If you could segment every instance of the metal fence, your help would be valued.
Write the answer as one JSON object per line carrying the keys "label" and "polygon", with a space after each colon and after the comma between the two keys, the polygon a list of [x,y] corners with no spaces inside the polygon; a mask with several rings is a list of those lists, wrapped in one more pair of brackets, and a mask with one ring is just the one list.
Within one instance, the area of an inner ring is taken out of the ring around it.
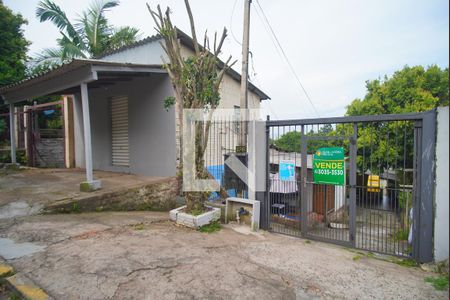
{"label": "metal fence", "polygon": [[[301,120],[271,121],[266,122],[267,142],[267,216],[270,231],[330,242],[375,252],[384,253],[426,261],[431,259],[431,240],[426,234],[432,235],[432,202],[430,189],[433,172],[433,158],[429,147],[434,147],[434,111],[426,113],[402,115],[370,116]],[[344,183],[337,185],[318,183],[314,180],[314,157],[320,149],[336,148],[344,150]],[[295,166],[292,179],[281,178],[280,168],[287,166]]]}
{"label": "metal fence", "polygon": [[208,145],[205,152],[204,159],[205,167],[210,175],[221,185],[222,197],[219,192],[213,192],[210,197],[210,201],[224,201],[223,196],[225,194],[230,197],[241,197],[246,198],[248,194],[248,188],[241,178],[230,169],[224,162],[231,156],[237,157],[246,166],[249,157],[244,151],[240,151],[239,139],[240,135],[240,129],[241,123],[237,121],[238,117],[230,114],[215,115],[212,120],[209,133]]}

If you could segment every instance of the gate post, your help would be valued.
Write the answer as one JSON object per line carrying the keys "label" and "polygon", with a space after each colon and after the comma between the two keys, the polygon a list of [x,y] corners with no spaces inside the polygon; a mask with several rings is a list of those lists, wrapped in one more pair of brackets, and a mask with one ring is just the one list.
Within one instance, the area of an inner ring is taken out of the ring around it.
{"label": "gate post", "polygon": [[249,199],[255,199],[260,201],[260,213],[259,228],[267,230],[268,228],[268,209],[269,205],[267,199],[267,179],[268,175],[267,170],[267,161],[268,143],[266,122],[262,121],[250,121],[248,125],[248,154],[249,152],[248,161],[248,171],[252,173],[253,178],[249,178],[248,191],[249,195]]}
{"label": "gate post", "polygon": [[358,127],[356,122],[353,126],[353,131],[354,131],[353,135],[350,139],[350,174],[349,178],[350,188],[350,195],[349,212],[350,218],[349,220],[350,242],[354,248],[356,245],[356,185],[357,180],[356,176],[357,170],[356,162],[357,156],[357,147]]}
{"label": "gate post", "polygon": [[[300,193],[301,191],[301,201],[300,205],[301,209],[301,232],[303,236],[307,234],[308,216],[308,194],[307,187],[308,189],[307,178],[307,140],[305,137],[305,125],[301,125],[301,182],[300,184],[301,188]],[[313,188],[315,186],[312,186],[312,190]]]}
{"label": "gate post", "polygon": [[429,262],[433,261],[433,208],[435,173],[435,154],[436,132],[436,110],[426,112],[421,122],[415,126],[415,139],[417,137],[415,151],[415,161],[417,168],[416,174],[417,184],[415,188],[414,206],[413,233],[413,255],[414,259],[420,262]]}

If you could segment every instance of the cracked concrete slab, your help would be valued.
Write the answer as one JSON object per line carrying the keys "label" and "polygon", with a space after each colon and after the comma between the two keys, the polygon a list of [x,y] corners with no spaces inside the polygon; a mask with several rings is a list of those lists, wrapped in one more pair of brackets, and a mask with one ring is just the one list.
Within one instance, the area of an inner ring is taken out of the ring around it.
{"label": "cracked concrete slab", "polygon": [[55,299],[309,299],[313,298],[370,299],[448,299],[448,292],[439,292],[423,281],[429,274],[417,268],[406,268],[387,262],[364,257],[356,261],[352,260],[355,254],[341,247],[315,242],[307,243],[302,239],[281,236],[263,232],[257,235],[248,235],[239,233],[227,226],[217,233],[207,234],[176,226],[168,220],[168,214],[147,212],[121,213],[117,212],[70,215],[54,215],[17,218],[14,222],[0,222],[0,237],[11,239],[18,243],[31,242],[46,246],[45,250],[8,261],[14,268],[28,277]]}

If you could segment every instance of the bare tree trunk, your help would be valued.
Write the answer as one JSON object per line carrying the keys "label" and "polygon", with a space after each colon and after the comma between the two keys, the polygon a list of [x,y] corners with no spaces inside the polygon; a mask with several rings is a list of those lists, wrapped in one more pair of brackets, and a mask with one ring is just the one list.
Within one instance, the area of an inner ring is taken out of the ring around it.
{"label": "bare tree trunk", "polygon": [[[177,36],[177,29],[171,24],[169,7],[163,15],[159,5],[156,12],[147,5],[158,32],[163,38],[165,43],[160,43],[169,59],[168,63],[164,63],[175,90],[177,110],[177,117],[179,124],[180,159],[177,170],[179,191],[181,192],[183,173],[183,109],[195,109],[210,110],[206,123],[199,121],[196,125],[194,152],[195,150],[195,163],[194,174],[188,174],[198,179],[212,179],[212,175],[206,170],[204,155],[208,144],[212,113],[219,104],[220,96],[219,87],[225,73],[236,61],[230,64],[231,56],[220,68],[218,57],[228,32],[224,28],[221,38],[217,44],[217,33],[214,38],[214,52],[209,52],[209,40],[205,33],[203,48],[198,43],[193,14],[188,0],[184,0],[190,23],[191,31],[195,53],[192,57],[184,58],[181,53],[181,48]],[[184,192],[188,212],[201,213],[204,209],[204,203],[210,194],[208,191]],[[221,188],[221,196],[227,196],[225,191]]]}

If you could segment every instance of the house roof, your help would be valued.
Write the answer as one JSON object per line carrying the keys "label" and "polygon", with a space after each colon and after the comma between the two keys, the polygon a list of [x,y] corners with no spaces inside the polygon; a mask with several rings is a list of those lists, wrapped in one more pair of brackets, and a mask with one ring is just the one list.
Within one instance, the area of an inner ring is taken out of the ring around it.
{"label": "house roof", "polygon": [[[0,87],[0,94],[1,98],[9,103],[19,102],[31,97],[35,97],[43,95],[44,91],[48,93],[63,92],[69,93],[73,87],[78,85],[82,82],[92,82],[96,81],[96,84],[103,84],[112,77],[123,76],[125,73],[127,76],[140,75],[151,73],[166,73],[162,65],[146,65],[126,63],[109,62],[95,59],[73,59],[73,60],[42,73],[33,76],[6,86]],[[109,79],[105,79],[104,76],[109,76]]]}
{"label": "house roof", "polygon": [[[162,39],[161,35],[155,35],[143,39],[134,43],[121,47],[117,49],[106,52],[101,55],[96,57],[96,59],[101,59],[107,56],[125,51],[129,49],[136,48]],[[184,45],[194,51],[193,39],[187,34],[177,28],[177,35],[183,45]],[[271,98],[261,90],[249,81],[248,89],[258,95],[261,100],[270,100]],[[231,68],[230,68],[227,73],[229,75],[235,80],[239,82],[241,81],[241,76],[238,72]],[[224,65],[224,61],[218,60],[221,67]]]}

